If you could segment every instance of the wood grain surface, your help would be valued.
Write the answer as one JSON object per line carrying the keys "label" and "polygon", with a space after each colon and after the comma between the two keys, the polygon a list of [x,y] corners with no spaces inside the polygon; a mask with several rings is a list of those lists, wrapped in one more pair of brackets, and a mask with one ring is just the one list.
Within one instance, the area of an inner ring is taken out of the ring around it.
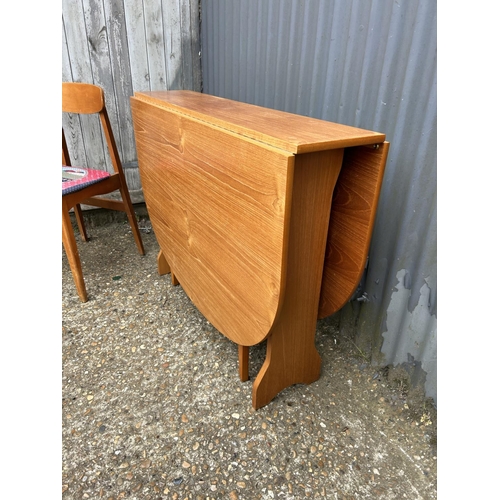
{"label": "wood grain surface", "polygon": [[324,267],[319,311],[318,318],[324,318],[341,309],[353,295],[359,283],[366,265],[376,212],[389,146],[388,142],[379,145],[350,148],[345,149],[343,166],[333,196],[328,238]]}
{"label": "wood grain surface", "polygon": [[238,344],[255,345],[266,338],[278,313],[285,288],[286,258],[290,196],[293,178],[293,155],[232,133],[201,121],[132,97],[131,101],[141,176],[148,211],[162,252],[172,271],[196,306],[219,331]]}
{"label": "wood grain surface", "polygon": [[248,104],[190,91],[155,91],[135,94],[136,98],[188,115],[232,131],[238,134],[293,153],[303,153],[383,142],[385,138],[384,134],[299,115]]}

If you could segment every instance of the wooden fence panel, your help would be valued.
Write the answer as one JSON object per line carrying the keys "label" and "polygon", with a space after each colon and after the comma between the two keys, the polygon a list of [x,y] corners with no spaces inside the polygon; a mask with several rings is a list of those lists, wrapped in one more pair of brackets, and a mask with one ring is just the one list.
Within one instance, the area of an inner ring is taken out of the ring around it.
{"label": "wooden fence panel", "polygon": [[[142,189],[139,175],[129,99],[135,91],[181,89],[201,91],[201,68],[199,18],[199,0],[62,0],[62,81],[89,82],[101,86],[104,90],[107,107],[133,201],[143,202]],[[78,117],[69,115],[63,118],[72,163],[76,165],[91,166],[111,171],[111,165],[98,119],[94,117]]]}

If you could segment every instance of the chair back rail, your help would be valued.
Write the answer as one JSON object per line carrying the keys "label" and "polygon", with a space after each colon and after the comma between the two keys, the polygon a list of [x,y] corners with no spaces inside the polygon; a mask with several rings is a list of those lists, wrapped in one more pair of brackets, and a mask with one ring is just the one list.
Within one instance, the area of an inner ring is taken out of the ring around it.
{"label": "chair back rail", "polygon": [[105,103],[103,90],[99,87],[91,84],[71,82],[64,82],[62,85],[62,111],[70,113],[88,114],[97,113],[104,109]]}

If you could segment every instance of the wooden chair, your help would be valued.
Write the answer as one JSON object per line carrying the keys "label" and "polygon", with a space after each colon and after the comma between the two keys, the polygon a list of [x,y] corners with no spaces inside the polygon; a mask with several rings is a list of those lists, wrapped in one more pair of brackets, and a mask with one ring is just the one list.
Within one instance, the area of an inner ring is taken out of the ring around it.
{"label": "wooden chair", "polygon": [[[82,302],[87,302],[87,294],[82,272],[81,264],[69,212],[73,207],[82,240],[87,242],[88,238],[85,228],[81,208],[81,204],[126,212],[137,247],[141,256],[145,253],[136,218],[131,201],[117,148],[106,109],[103,90],[99,87],[91,84],[81,83],[62,83],[62,111],[66,113],[79,114],[89,114],[98,113],[106,140],[114,172],[110,173],[105,171],[71,166],[64,130],[62,134],[62,160],[63,168],[62,197],[62,238],[64,247],[73,276],[78,294]],[[97,196],[110,193],[118,190],[121,195],[121,201]]]}

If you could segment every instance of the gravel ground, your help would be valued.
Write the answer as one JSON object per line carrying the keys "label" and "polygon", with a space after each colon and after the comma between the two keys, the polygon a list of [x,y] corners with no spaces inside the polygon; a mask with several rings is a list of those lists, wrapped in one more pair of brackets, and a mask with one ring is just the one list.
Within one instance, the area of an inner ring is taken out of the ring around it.
{"label": "gravel ground", "polygon": [[242,383],[238,378],[237,347],[205,320],[180,287],[171,286],[170,276],[159,276],[156,268],[157,242],[147,217],[140,218],[146,255],[138,255],[128,224],[119,219],[90,220],[90,242],[78,242],[89,299],[88,303],[80,303],[63,250],[62,265],[62,499],[71,499],[293,499],[316,498],[341,499],[437,499],[436,410],[417,390],[410,390],[404,374],[395,369],[372,366],[349,338],[340,334],[333,317],[318,322],[317,346],[323,361],[321,378],[310,386],[298,385],[285,389],[269,405],[256,411],[251,407],[251,385],[265,357],[265,344],[250,348],[250,381]]}

